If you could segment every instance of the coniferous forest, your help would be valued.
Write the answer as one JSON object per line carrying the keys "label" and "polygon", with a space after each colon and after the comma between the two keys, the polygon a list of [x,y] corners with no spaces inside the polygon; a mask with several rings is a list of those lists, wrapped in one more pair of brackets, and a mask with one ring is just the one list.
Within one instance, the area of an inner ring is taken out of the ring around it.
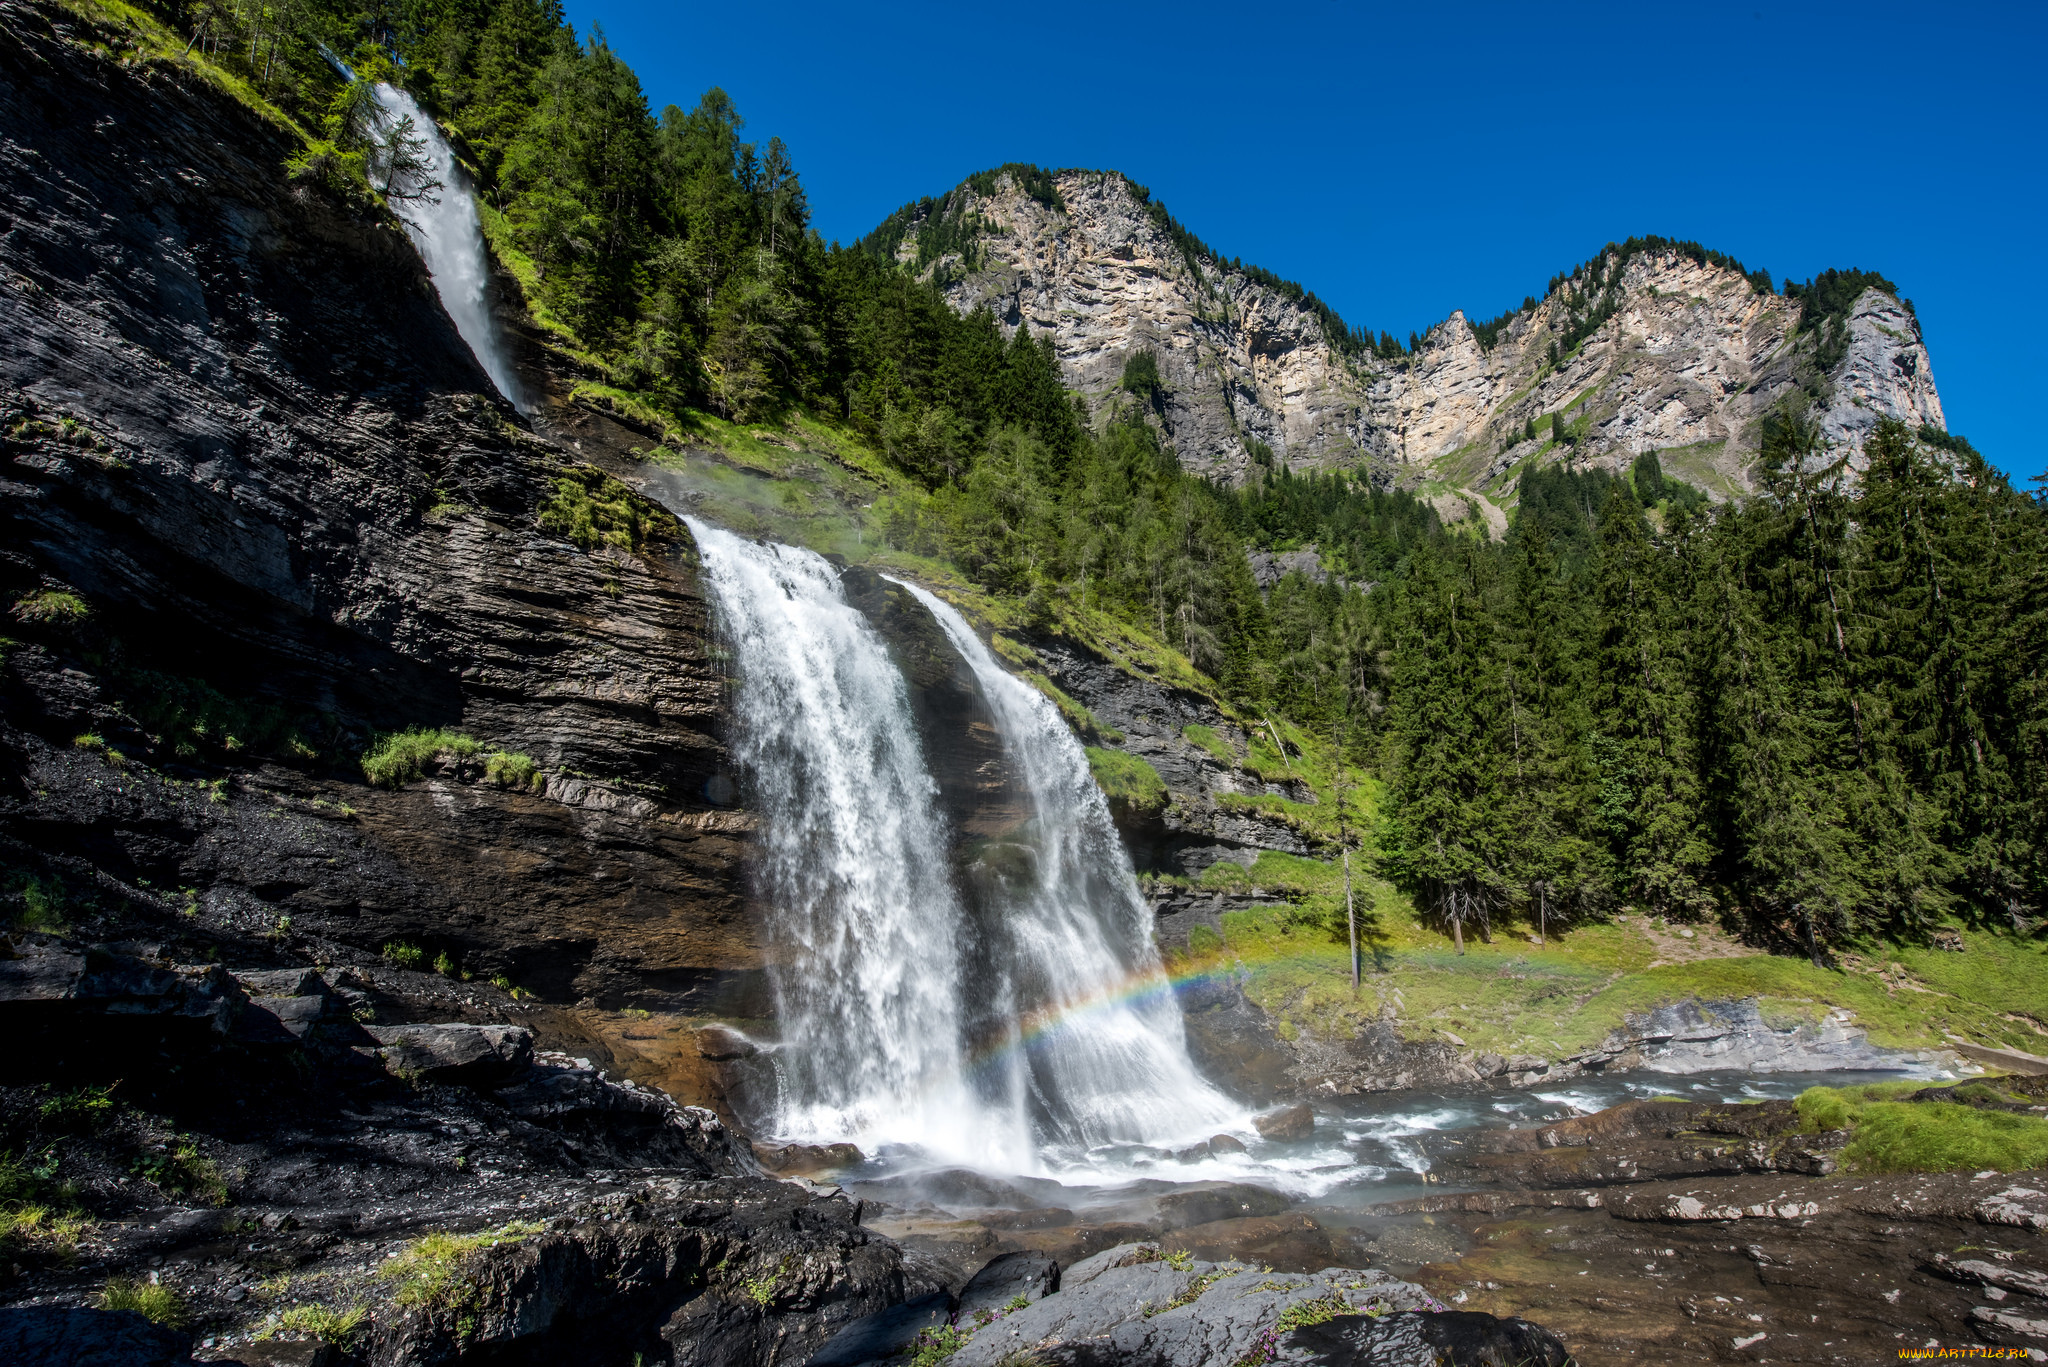
{"label": "coniferous forest", "polygon": [[[1795,406],[1768,420],[1754,497],[1715,505],[1644,456],[1624,475],[1567,464],[1522,472],[1517,517],[1499,542],[1445,529],[1427,501],[1344,474],[1297,475],[1266,460],[1243,488],[1221,488],[1182,470],[1147,418],[1160,382],[1150,356],[1134,356],[1120,392],[1091,406],[1064,389],[1049,338],[1005,333],[986,312],[960,317],[898,257],[908,213],[860,244],[826,244],[811,228],[804,188],[781,140],[755,141],[722,91],[657,113],[601,34],[574,35],[551,0],[435,0],[360,8],[341,0],[278,7],[206,0],[178,10],[182,31],[318,139],[294,174],[367,205],[388,192],[407,149],[368,115],[362,81],[403,83],[444,125],[473,168],[493,242],[520,258],[538,314],[628,391],[750,423],[798,408],[852,428],[906,474],[918,492],[887,504],[885,533],[898,549],[940,558],[1049,624],[1064,602],[1113,613],[1182,653],[1230,699],[1329,738],[1386,785],[1377,838],[1386,866],[1459,936],[1509,917],[1556,925],[1636,906],[1670,918],[1729,916],[1757,938],[1816,957],[1865,937],[1914,939],[1957,916],[2028,930],[2048,912],[2048,511],[1958,437],[1882,424],[1853,471]],[[1869,277],[1833,273],[1787,288],[1839,356],[1843,311]],[[1289,577],[1262,594],[1244,552],[1314,544],[1340,583]],[[1402,345],[1352,329],[1316,300],[1330,333],[1386,359]],[[1050,176],[1018,167],[1027,193],[1058,199]]]}

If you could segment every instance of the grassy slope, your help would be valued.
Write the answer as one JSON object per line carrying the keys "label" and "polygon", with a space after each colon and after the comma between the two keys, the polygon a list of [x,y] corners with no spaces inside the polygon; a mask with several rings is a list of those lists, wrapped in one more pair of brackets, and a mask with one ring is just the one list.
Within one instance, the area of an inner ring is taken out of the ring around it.
{"label": "grassy slope", "polygon": [[1204,887],[1256,889],[1288,897],[1290,908],[1227,915],[1224,948],[1206,959],[1175,965],[1176,973],[1242,966],[1250,997],[1282,1023],[1283,1032],[1347,1033],[1391,1005],[1408,1039],[1455,1036],[1477,1050],[1556,1057],[1596,1045],[1629,1014],[1681,999],[1761,998],[1769,1020],[1817,1019],[1831,1009],[1846,1010],[1877,1044],[1898,1047],[1939,1046],[1949,1033],[1990,1046],[2040,1052],[2048,1043],[2031,1022],[2048,1022],[2048,946],[1987,932],[1965,931],[1965,953],[1897,946],[1845,957],[1841,970],[1819,970],[1803,959],[1756,953],[1702,926],[1691,939],[1639,917],[1552,934],[1544,946],[1529,943],[1526,925],[1497,927],[1491,946],[1471,937],[1461,958],[1440,931],[1419,921],[1409,898],[1353,863],[1365,958],[1361,990],[1351,994],[1343,938],[1342,872],[1332,864],[1267,852],[1250,871],[1220,863],[1199,882]]}

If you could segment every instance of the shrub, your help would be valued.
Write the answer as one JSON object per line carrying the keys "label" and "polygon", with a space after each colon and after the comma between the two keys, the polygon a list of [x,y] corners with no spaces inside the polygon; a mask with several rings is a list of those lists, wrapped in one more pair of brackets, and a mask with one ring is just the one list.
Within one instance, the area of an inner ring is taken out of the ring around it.
{"label": "shrub", "polygon": [[411,1242],[399,1255],[385,1261],[378,1269],[378,1276],[398,1283],[395,1299],[400,1306],[448,1309],[464,1306],[476,1294],[468,1276],[468,1266],[477,1253],[502,1243],[514,1243],[542,1231],[540,1223],[515,1221],[496,1229],[465,1235],[442,1232],[431,1233]]}
{"label": "shrub", "polygon": [[425,765],[443,755],[466,759],[479,753],[484,748],[471,737],[440,729],[411,728],[405,731],[380,737],[362,759],[362,768],[368,780],[375,785],[396,788],[421,777]]}
{"label": "shrub", "polygon": [[425,961],[425,951],[418,945],[402,941],[396,941],[385,944],[382,951],[382,956],[398,968],[417,971]]}
{"label": "shrub", "polygon": [[113,1119],[119,1107],[111,1095],[117,1083],[102,1087],[83,1087],[47,1098],[37,1105],[38,1120],[45,1129],[61,1133],[94,1133]]}
{"label": "shrub", "polygon": [[524,754],[499,751],[488,756],[485,763],[486,779],[503,787],[527,789],[538,789],[541,785],[538,767],[530,757]]}
{"label": "shrub", "polygon": [[98,1299],[99,1308],[108,1311],[132,1311],[140,1313],[153,1322],[175,1328],[186,1322],[187,1311],[177,1292],[169,1287],[119,1278],[109,1278]]}
{"label": "shrub", "polygon": [[91,614],[91,608],[82,598],[67,592],[45,590],[23,596],[14,603],[11,613],[16,619],[25,623],[48,625],[66,625],[81,622]]}
{"label": "shrub", "polygon": [[560,534],[588,551],[605,545],[624,551],[638,551],[651,536],[674,537],[680,528],[674,516],[644,500],[619,481],[592,467],[575,467],[557,479],[554,494],[539,507],[538,520],[542,527]]}
{"label": "shrub", "polygon": [[228,1199],[227,1185],[217,1165],[200,1154],[195,1144],[188,1138],[176,1136],[136,1159],[130,1167],[134,1173],[155,1185],[167,1195],[186,1197],[208,1205],[225,1205]]}
{"label": "shrub", "polygon": [[14,928],[31,931],[60,932],[68,926],[65,914],[66,898],[61,881],[24,874],[16,874],[9,878],[5,886],[5,899],[13,907],[10,918]]}

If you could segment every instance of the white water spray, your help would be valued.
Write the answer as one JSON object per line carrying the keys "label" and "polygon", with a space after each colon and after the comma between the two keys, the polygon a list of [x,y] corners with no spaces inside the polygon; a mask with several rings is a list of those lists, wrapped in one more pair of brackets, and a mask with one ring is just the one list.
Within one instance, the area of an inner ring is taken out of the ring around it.
{"label": "white water spray", "polygon": [[498,391],[517,406],[525,406],[489,307],[489,271],[475,202],[465,175],[437,125],[407,93],[383,82],[374,87],[387,135],[404,119],[410,119],[414,136],[422,141],[423,181],[439,182],[440,188],[420,197],[391,199],[431,275],[445,309],[465,342]]}
{"label": "white water spray", "polygon": [[1243,1119],[1242,1112],[1198,1075],[1187,1052],[1183,1021],[1149,930],[1151,919],[1101,790],[1093,780],[1084,751],[1046,696],[1005,670],[957,610],[920,586],[903,584],[930,611],[974,674],[1035,807],[1031,821],[1012,835],[991,876],[1001,915],[989,927],[1004,995],[1017,1013],[1018,1048],[1010,1050],[1010,1065],[1038,1103],[1042,1141],[1056,1157],[1072,1162],[1102,1145],[1187,1141]]}
{"label": "white water spray", "polygon": [[911,585],[972,671],[1033,807],[1029,821],[974,851],[974,896],[962,897],[905,680],[872,624],[845,600],[837,570],[813,551],[756,541],[686,518],[701,551],[705,580],[737,667],[735,755],[747,772],[762,824],[760,887],[770,915],[771,975],[784,1042],[776,1051],[779,1134],[809,1141],[853,1140],[870,1153],[900,1145],[934,1161],[1013,1173],[1075,1168],[1103,1147],[1197,1139],[1243,1118],[1191,1065],[1176,1004],[1154,947],[1131,867],[1079,745],[1044,698],[1003,670],[955,610]]}
{"label": "white water spray", "polygon": [[749,774],[762,823],[761,888],[771,916],[771,979],[785,1042],[775,1055],[781,1094],[777,1128],[784,1137],[828,1142],[851,1138],[870,1152],[891,1144],[912,1145],[943,1161],[1014,1172],[1036,1167],[1021,1094],[970,1075],[957,988],[962,911],[948,876],[947,843],[902,677],[869,622],[844,600],[836,569],[812,551],[748,540],[691,519],[709,589],[737,664],[735,754]]}

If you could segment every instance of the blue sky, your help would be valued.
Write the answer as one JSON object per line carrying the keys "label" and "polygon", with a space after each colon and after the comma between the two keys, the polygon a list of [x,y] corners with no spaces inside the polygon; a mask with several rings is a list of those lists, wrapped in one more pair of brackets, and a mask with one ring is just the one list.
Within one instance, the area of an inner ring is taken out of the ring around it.
{"label": "blue sky", "polygon": [[2048,5],[1546,5],[1150,4],[693,6],[632,0],[569,0],[579,34],[595,22],[638,72],[656,110],[723,85],[757,138],[788,143],[824,236],[851,241],[902,204],[1005,161],[1121,169],[1213,247],[1304,283],[1354,324],[1407,335],[1459,309],[1491,317],[1608,242],[1644,232],[1697,240],[1783,279],[1850,265],[1883,272],[1917,305],[1950,425],[2022,482],[2048,466],[2043,377],[2048,370]]}

